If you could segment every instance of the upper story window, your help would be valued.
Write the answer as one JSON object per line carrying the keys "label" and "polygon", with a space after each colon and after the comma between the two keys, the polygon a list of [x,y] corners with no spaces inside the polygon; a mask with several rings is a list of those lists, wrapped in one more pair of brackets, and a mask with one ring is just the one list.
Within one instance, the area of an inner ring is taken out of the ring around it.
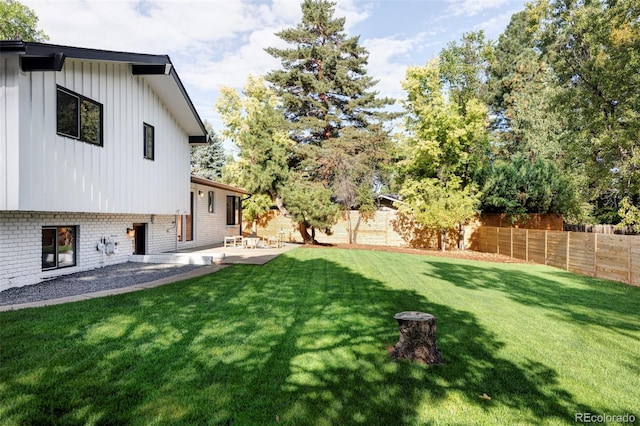
{"label": "upper story window", "polygon": [[59,86],[57,88],[57,134],[76,139],[99,146],[103,146],[103,108],[102,104]]}
{"label": "upper story window", "polygon": [[143,123],[143,133],[144,145],[143,150],[145,159],[154,160],[154,127],[146,123]]}

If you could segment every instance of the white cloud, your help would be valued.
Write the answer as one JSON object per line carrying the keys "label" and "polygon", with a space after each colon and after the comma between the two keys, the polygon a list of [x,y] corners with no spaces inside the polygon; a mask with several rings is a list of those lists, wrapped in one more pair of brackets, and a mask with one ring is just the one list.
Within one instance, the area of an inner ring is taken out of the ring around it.
{"label": "white cloud", "polygon": [[517,12],[516,10],[512,10],[503,13],[499,15],[492,16],[491,18],[484,21],[474,26],[474,30],[484,30],[486,36],[490,39],[496,39],[505,29],[509,23],[513,14]]}
{"label": "white cloud", "polygon": [[243,3],[235,1],[201,1],[189,2],[165,1],[145,2],[143,8],[138,4],[122,1],[97,1],[63,0],[56,1],[24,0],[25,4],[33,9],[40,19],[39,25],[51,38],[51,43],[97,48],[149,53],[165,53],[186,48],[192,43],[215,42],[236,37],[239,33],[263,26],[263,20],[255,8],[247,8]]}
{"label": "white cloud", "polygon": [[[368,68],[368,74],[379,81],[375,89],[380,92],[381,96],[387,96],[395,98],[400,98],[404,96],[404,92],[401,87],[401,82],[405,77],[407,63],[411,62],[416,52],[421,51],[428,44],[427,39],[432,35],[424,32],[408,38],[402,38],[398,36],[383,38],[369,39],[364,41],[363,45],[370,53]],[[430,58],[426,58],[422,65]]]}
{"label": "white cloud", "polygon": [[264,51],[264,47],[277,45],[278,40],[273,34],[273,30],[254,31],[250,34],[246,43],[235,50],[226,52],[220,59],[214,60],[201,53],[198,57],[190,57],[191,61],[185,59],[182,70],[177,70],[184,79],[203,89],[213,90],[223,85],[240,89],[244,85],[249,74],[259,75],[277,67],[277,60]]}
{"label": "white cloud", "polygon": [[348,35],[351,29],[356,25],[368,19],[373,5],[361,2],[356,4],[355,0],[338,0],[336,3],[334,17],[345,17],[345,30]]}
{"label": "white cloud", "polygon": [[[284,22],[292,22],[297,23],[300,19],[302,15],[300,5],[298,1],[288,0],[272,0],[272,4],[270,8],[267,7],[268,11],[272,13],[276,17],[280,20]],[[276,18],[271,20],[276,21]]]}
{"label": "white cloud", "polygon": [[509,2],[509,0],[447,0],[450,4],[449,10],[457,16],[465,15],[466,16],[474,16],[486,10],[497,8]]}

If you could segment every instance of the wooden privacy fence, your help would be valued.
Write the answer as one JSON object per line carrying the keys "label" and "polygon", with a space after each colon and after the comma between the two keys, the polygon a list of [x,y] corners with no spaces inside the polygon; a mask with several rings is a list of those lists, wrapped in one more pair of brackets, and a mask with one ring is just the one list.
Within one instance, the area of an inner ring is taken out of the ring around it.
{"label": "wooden privacy fence", "polygon": [[617,225],[590,225],[568,224],[563,224],[562,228],[564,231],[585,232],[605,234],[612,234],[635,235],[639,234],[638,229],[633,226],[626,226],[620,227]]}
{"label": "wooden privacy fence", "polygon": [[476,230],[472,245],[474,249],[484,252],[497,253],[524,260],[557,267],[576,273],[622,282],[640,287],[640,236],[601,234],[493,227],[483,226]]}
{"label": "wooden privacy fence", "polygon": [[[425,248],[437,248],[440,234],[438,230],[426,230],[419,227],[410,219],[394,210],[378,210],[371,218],[360,220],[360,215],[358,211],[350,211],[352,229],[356,230],[353,234],[355,243],[360,244],[386,246],[405,246]],[[292,242],[302,242],[301,236],[296,225],[290,218],[286,218],[275,211],[258,224],[257,232],[258,236],[271,236],[280,235],[281,230],[284,234],[284,240]],[[349,226],[346,215],[344,215],[333,227],[330,235],[320,231],[316,231],[316,238],[319,242],[329,244],[349,244]],[[448,240],[449,248],[453,249],[457,247],[458,230],[452,230]]]}

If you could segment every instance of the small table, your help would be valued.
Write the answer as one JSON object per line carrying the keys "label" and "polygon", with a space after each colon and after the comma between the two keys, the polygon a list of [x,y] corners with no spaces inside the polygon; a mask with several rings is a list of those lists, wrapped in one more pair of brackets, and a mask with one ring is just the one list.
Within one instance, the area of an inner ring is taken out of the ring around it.
{"label": "small table", "polygon": [[256,237],[246,237],[242,239],[243,248],[257,248],[260,238]]}
{"label": "small table", "polygon": [[282,244],[281,240],[277,237],[267,237],[266,239],[267,245],[270,247],[279,248],[283,245]]}

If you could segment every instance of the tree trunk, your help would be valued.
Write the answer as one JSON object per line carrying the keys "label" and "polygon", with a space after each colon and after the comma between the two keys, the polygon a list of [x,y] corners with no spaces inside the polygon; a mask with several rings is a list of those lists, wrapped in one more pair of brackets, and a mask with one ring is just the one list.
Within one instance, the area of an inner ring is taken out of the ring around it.
{"label": "tree trunk", "polygon": [[[314,244],[316,243],[315,239],[315,235],[311,236],[308,231],[309,227],[308,227],[307,223],[303,222],[298,224],[298,229],[301,235],[304,244]],[[272,195],[272,197],[277,207],[281,213],[285,217],[290,218],[291,216],[280,198]],[[311,232],[314,232],[313,228]]]}
{"label": "tree trunk", "polygon": [[291,216],[290,214],[284,205],[281,198],[272,193],[270,193],[270,195],[276,206],[280,212],[284,217],[290,218]]}
{"label": "tree trunk", "polygon": [[447,230],[445,229],[441,229],[440,234],[440,240],[441,251],[446,251],[446,236]]}
{"label": "tree trunk", "polygon": [[395,359],[399,358],[413,360],[429,364],[439,364],[443,363],[436,345],[436,319],[433,315],[421,312],[411,311],[398,313],[393,317],[398,321],[400,337],[398,342],[394,346],[390,353],[391,357]]}
{"label": "tree trunk", "polygon": [[308,229],[309,229],[306,223],[302,222],[298,224],[298,228],[304,243],[305,244],[314,244],[315,242],[313,237],[309,234]]}
{"label": "tree trunk", "polygon": [[459,226],[459,243],[458,245],[460,250],[464,250],[466,249],[465,244],[465,226],[462,222]]}
{"label": "tree trunk", "polygon": [[356,223],[355,227],[353,230],[353,244],[357,244],[357,240],[359,227],[361,223],[362,219],[362,213],[359,213],[358,215],[358,219]]}

